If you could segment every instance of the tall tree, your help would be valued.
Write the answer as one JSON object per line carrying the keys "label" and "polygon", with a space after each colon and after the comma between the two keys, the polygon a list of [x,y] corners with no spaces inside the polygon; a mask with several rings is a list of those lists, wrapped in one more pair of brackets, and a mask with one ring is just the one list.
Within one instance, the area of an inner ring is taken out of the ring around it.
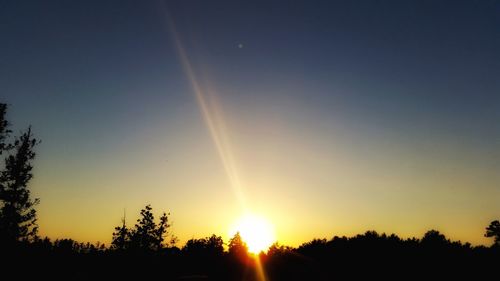
{"label": "tall tree", "polygon": [[33,167],[32,162],[35,157],[34,147],[39,143],[32,135],[31,127],[18,138],[16,138],[12,146],[13,151],[5,159],[4,169],[0,174],[0,235],[2,239],[13,241],[23,241],[30,240],[36,237],[38,228],[36,221],[36,211],[34,207],[39,203],[39,199],[32,199],[28,187],[28,183],[33,177],[32,171]]}

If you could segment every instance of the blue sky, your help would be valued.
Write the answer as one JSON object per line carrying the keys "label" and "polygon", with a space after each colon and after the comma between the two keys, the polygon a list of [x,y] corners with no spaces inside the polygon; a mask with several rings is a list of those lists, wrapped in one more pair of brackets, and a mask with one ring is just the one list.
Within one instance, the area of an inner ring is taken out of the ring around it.
{"label": "blue sky", "polygon": [[[222,1],[53,1],[6,1],[0,4],[0,101],[10,103],[9,116],[17,132],[30,123],[43,142],[39,147],[33,189],[43,199],[39,209],[42,232],[51,236],[72,235],[86,240],[105,239],[125,207],[134,210],[151,201],[179,216],[178,231],[185,236],[226,230],[226,226],[200,225],[201,230],[192,230],[204,209],[218,209],[209,214],[230,224],[226,214],[235,208],[231,202],[226,209],[205,203],[202,199],[233,201],[230,186],[177,51],[168,21],[172,20],[200,85],[214,94],[214,114],[220,117],[243,183],[244,193],[255,206],[250,207],[284,222],[277,227],[286,243],[311,238],[314,233],[299,233],[296,238],[287,238],[285,233],[295,231],[279,211],[294,205],[301,214],[320,235],[355,232],[371,228],[417,236],[426,228],[439,226],[462,239],[483,243],[482,226],[498,214],[500,154],[500,1],[254,1],[243,3]],[[62,226],[54,221],[69,207],[81,222]],[[103,217],[100,225],[91,227],[92,218],[86,216],[90,205]],[[188,203],[179,203],[180,198],[189,198]]]}

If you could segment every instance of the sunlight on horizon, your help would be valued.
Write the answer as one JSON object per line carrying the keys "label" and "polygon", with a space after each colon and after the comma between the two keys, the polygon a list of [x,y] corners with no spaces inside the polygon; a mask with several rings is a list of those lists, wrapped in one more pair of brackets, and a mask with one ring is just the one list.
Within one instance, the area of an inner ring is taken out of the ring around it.
{"label": "sunlight on horizon", "polygon": [[274,230],[274,226],[267,220],[263,217],[252,214],[246,214],[239,219],[233,226],[230,231],[230,237],[232,237],[239,232],[241,236],[243,241],[247,244],[249,253],[257,254],[263,251],[267,251],[270,246],[275,242],[276,242],[276,238]]}

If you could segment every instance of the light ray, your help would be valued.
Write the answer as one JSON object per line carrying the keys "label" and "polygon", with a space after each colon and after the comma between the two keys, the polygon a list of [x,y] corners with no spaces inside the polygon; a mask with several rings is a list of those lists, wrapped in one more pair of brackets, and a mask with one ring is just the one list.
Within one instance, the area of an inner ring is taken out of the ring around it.
{"label": "light ray", "polygon": [[256,264],[256,268],[258,281],[265,281],[267,280],[265,271],[260,258],[260,255],[256,254],[254,258]]}
{"label": "light ray", "polygon": [[216,94],[207,87],[202,87],[198,80],[188,55],[177,32],[174,22],[168,11],[165,7],[168,28],[172,36],[173,41],[184,71],[189,81],[197,102],[198,106],[216,149],[225,171],[234,194],[242,210],[246,210],[245,198],[243,193],[243,189],[236,166],[229,139],[227,132],[227,128],[223,114],[216,100]]}

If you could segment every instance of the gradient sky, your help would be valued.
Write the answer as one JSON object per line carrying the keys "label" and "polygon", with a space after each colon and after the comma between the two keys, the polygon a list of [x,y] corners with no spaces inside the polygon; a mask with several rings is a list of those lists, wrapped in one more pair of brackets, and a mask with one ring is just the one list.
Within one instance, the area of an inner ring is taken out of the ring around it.
{"label": "gradient sky", "polygon": [[[48,1],[1,1],[0,6],[0,101],[10,103],[9,114],[15,133],[31,124],[40,140],[31,189],[42,200],[37,209],[41,236],[108,242],[125,209],[131,226],[143,206],[150,202],[157,213],[170,210],[174,233],[183,241],[216,233],[227,237],[229,228],[242,213],[242,200],[248,209],[273,221],[279,242],[294,246],[313,238],[355,234],[371,229],[416,238],[434,227],[453,239],[488,245],[491,241],[483,237],[485,227],[500,214],[500,1],[244,1],[193,1]],[[204,101],[197,100],[196,85]]]}

